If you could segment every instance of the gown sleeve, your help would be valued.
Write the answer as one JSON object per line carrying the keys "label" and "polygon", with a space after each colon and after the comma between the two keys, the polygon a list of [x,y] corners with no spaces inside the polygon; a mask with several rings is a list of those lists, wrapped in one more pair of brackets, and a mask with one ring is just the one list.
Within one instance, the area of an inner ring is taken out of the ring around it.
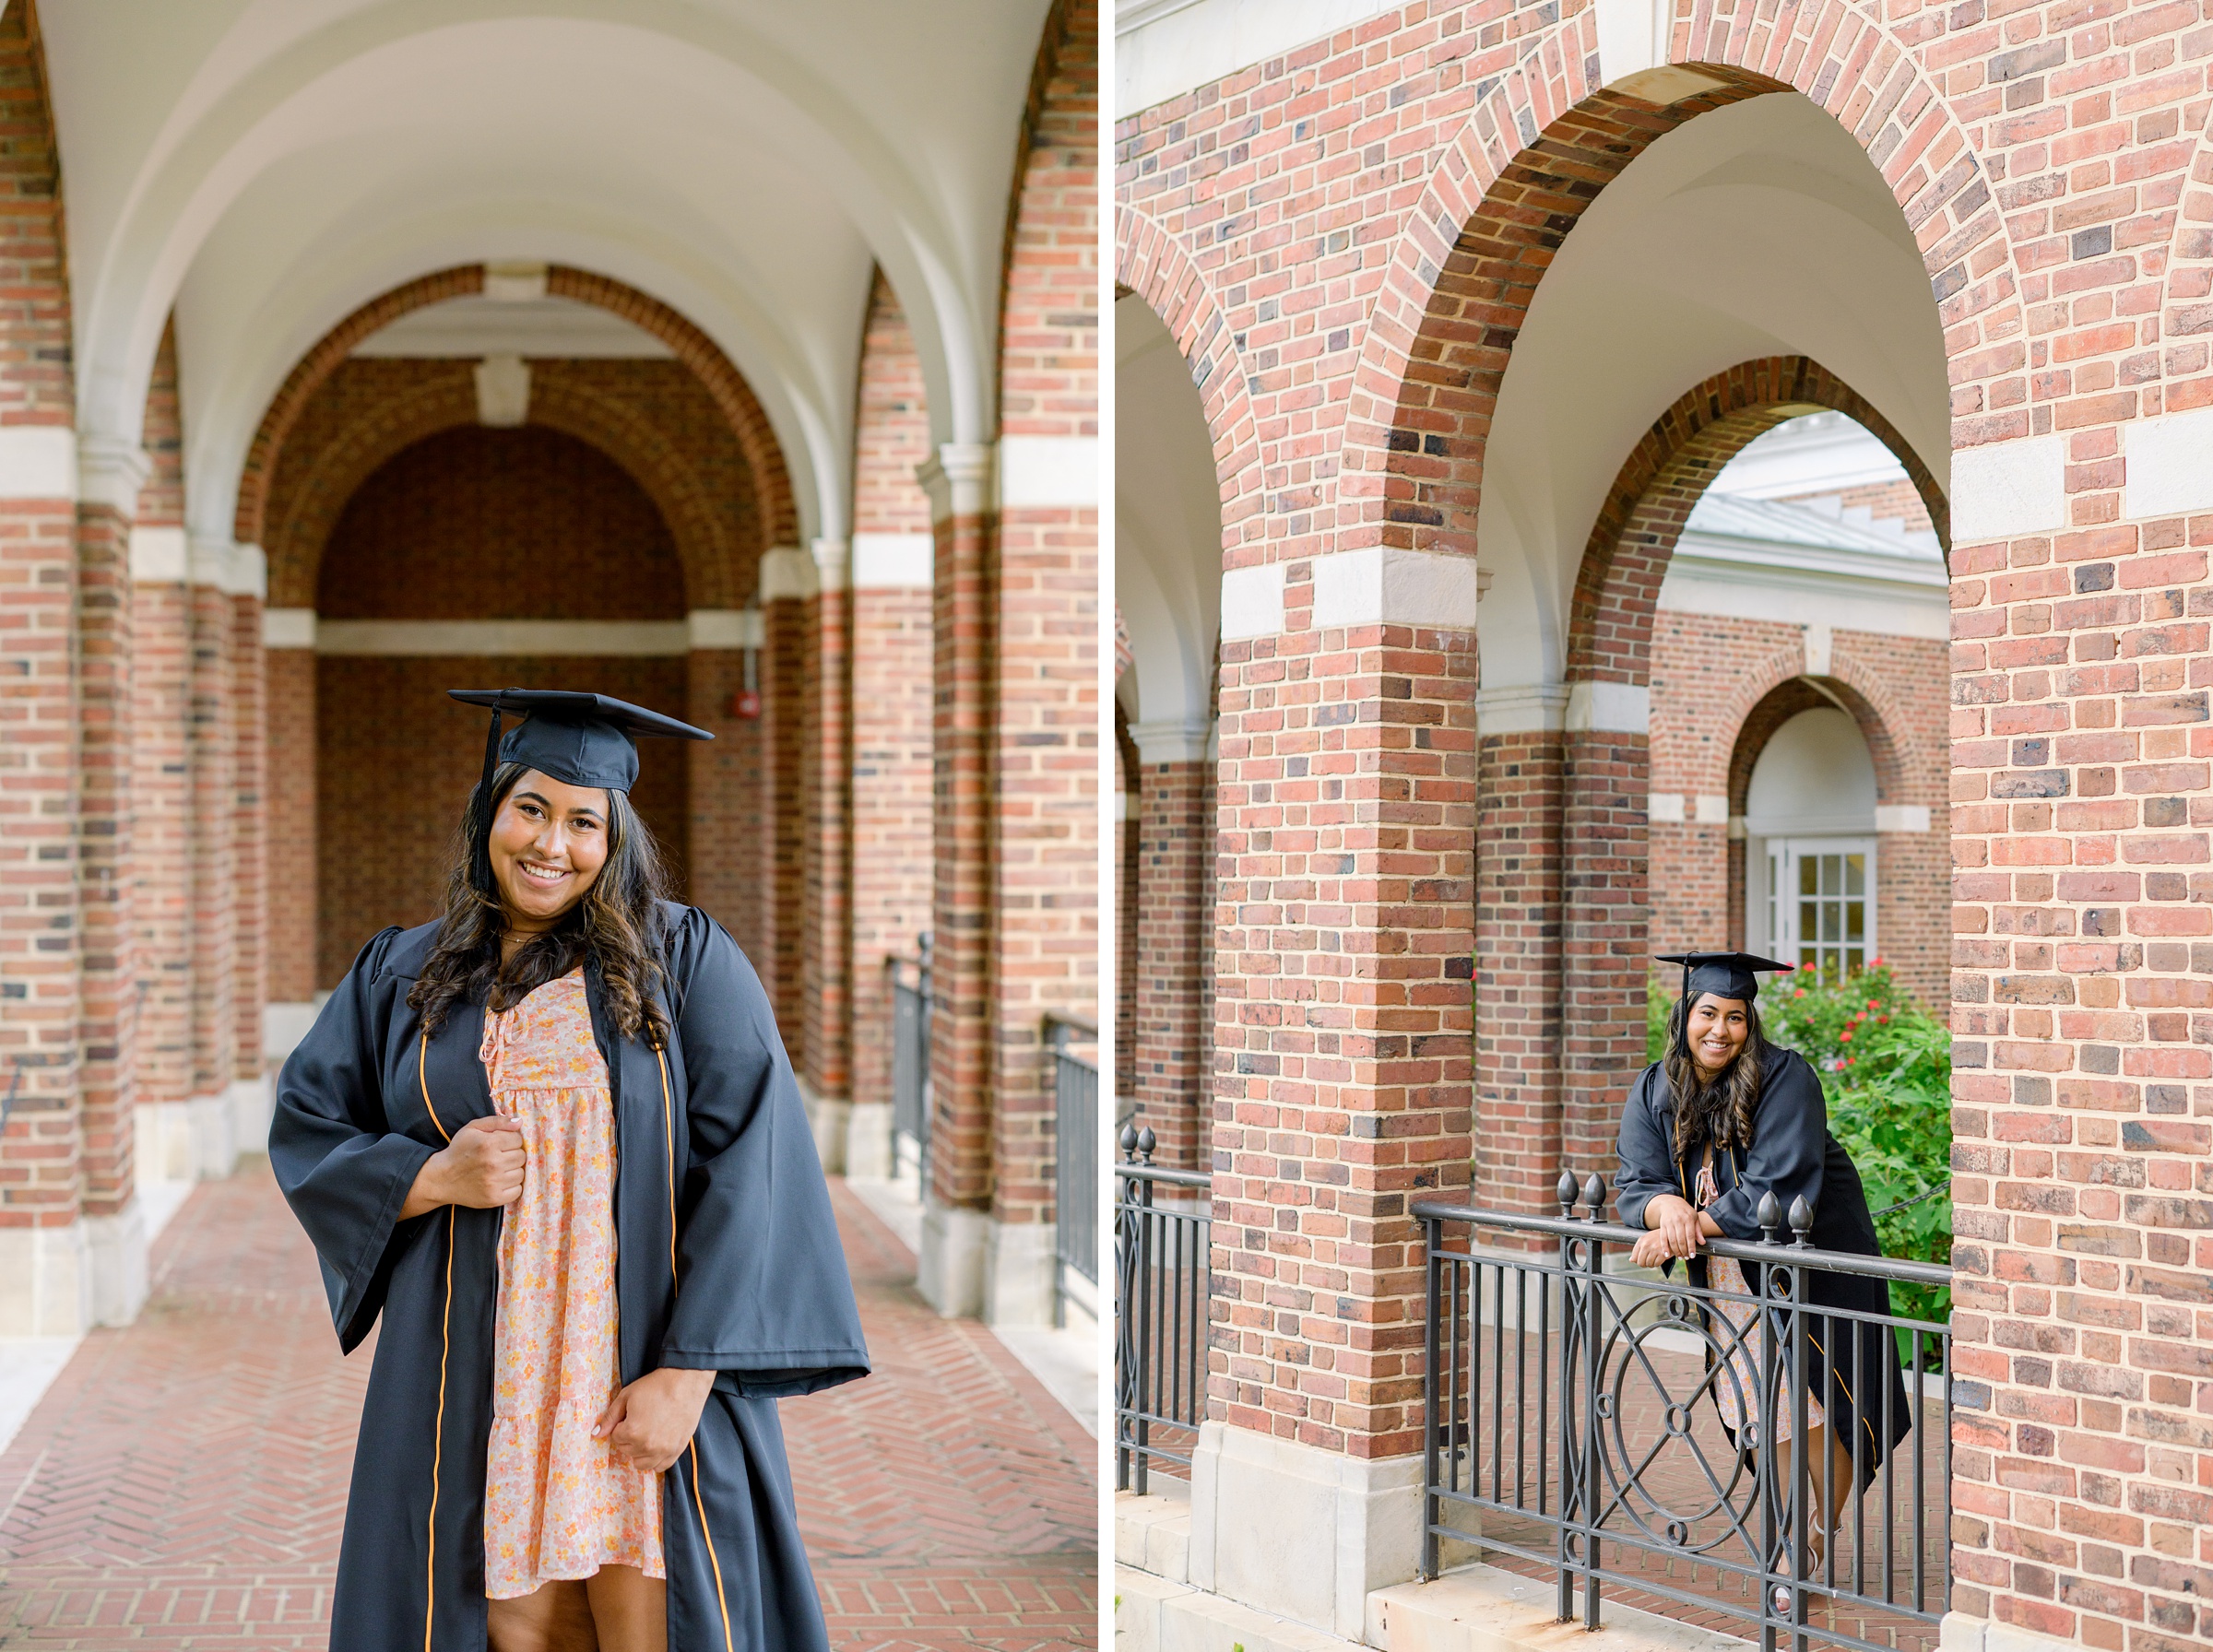
{"label": "gown sleeve", "polygon": [[1670,1138],[1670,1122],[1658,1105],[1657,1096],[1663,1080],[1656,1065],[1648,1068],[1631,1092],[1624,1110],[1617,1150],[1619,1163],[1615,1180],[1618,1220],[1626,1226],[1643,1228],[1646,1206],[1660,1194],[1680,1194]]}
{"label": "gown sleeve", "polygon": [[1707,1209],[1729,1238],[1756,1242],[1762,1236],[1755,1214],[1763,1193],[1775,1193],[1786,1219],[1794,1200],[1803,1196],[1817,1213],[1821,1210],[1826,1138],[1826,1103],[1817,1077],[1804,1057],[1793,1052],[1776,1050],[1777,1068],[1765,1081],[1754,1125],[1754,1144],[1744,1152],[1742,1176]]}
{"label": "gown sleeve", "polygon": [[375,982],[396,927],[373,938],[319,1014],[311,1031],[287,1059],[278,1080],[269,1140],[272,1169],[285,1198],[315,1247],[342,1351],[350,1353],[372,1327],[384,1302],[386,1254],[405,1199],[433,1148],[385,1128]]}
{"label": "gown sleeve", "polygon": [[676,1028],[686,1079],[691,1163],[680,1209],[678,1293],[660,1358],[664,1366],[720,1371],[743,1396],[784,1397],[812,1392],[867,1375],[869,1363],[849,1276],[810,1125],[765,994],[751,965],[723,926],[693,909],[679,920],[671,961],[678,984]]}

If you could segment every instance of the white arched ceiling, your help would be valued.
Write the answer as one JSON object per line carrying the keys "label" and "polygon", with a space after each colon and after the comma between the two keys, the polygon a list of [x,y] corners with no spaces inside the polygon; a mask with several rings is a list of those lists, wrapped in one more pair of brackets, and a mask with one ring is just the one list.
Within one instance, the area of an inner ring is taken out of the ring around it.
{"label": "white arched ceiling", "polygon": [[1130,638],[1133,659],[1119,693],[1132,723],[1199,725],[1209,715],[1222,580],[1222,532],[1218,483],[1201,397],[1170,333],[1141,298],[1127,295],[1116,304],[1116,595]]}
{"label": "white arched ceiling", "polygon": [[1048,0],[118,0],[49,7],[41,16],[65,187],[82,431],[136,440],[153,353],[173,305],[183,372],[191,517],[196,532],[227,533],[242,460],[273,392],[303,349],[361,301],[430,269],[488,259],[563,262],[624,281],[669,304],[706,333],[747,375],[784,443],[805,532],[843,535],[858,353],[872,263],[882,265],[912,321],[937,442],[987,442],[993,435],[997,313],[1009,195],[1023,110]]}
{"label": "white arched ceiling", "polygon": [[1562,681],[1570,596],[1591,529],[1623,463],[1654,420],[1686,391],[1746,359],[1806,355],[1842,378],[1887,417],[1944,486],[1949,476],[1948,387],[1938,313],[1917,244],[1887,185],[1856,141],[1820,108],[1795,93],[1775,93],[1706,113],[1658,140],[1601,193],[1568,235],[1540,284],[1512,350],[1486,445],[1478,525],[1478,558],[1491,578],[1478,615],[1485,690]]}

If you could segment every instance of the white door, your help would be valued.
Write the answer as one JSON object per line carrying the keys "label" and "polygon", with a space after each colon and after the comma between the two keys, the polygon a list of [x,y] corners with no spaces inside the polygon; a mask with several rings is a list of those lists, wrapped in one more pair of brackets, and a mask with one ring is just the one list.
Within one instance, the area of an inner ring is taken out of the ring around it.
{"label": "white door", "polygon": [[1877,955],[1876,938],[1876,845],[1873,837],[1794,837],[1767,839],[1769,944],[1775,958],[1835,981],[1864,968]]}

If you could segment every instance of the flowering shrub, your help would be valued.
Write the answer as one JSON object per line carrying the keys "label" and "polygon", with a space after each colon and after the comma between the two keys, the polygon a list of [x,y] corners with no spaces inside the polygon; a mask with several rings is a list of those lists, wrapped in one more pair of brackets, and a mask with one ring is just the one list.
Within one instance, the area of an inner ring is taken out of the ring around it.
{"label": "flowering shrub", "polygon": [[[1950,1178],[1950,1036],[1947,1027],[1898,990],[1888,969],[1876,961],[1866,970],[1835,983],[1816,975],[1768,977],[1757,1006],[1768,1040],[1795,1049],[1813,1064],[1823,1083],[1830,1132],[1846,1150],[1860,1174],[1871,1210],[1878,1212],[1939,1188],[1935,1196],[1876,1218],[1885,1256],[1947,1263],[1953,1236]],[[1680,976],[1659,971],[1648,992],[1648,1059],[1661,1060],[1666,1047],[1666,1020],[1680,991]],[[1949,1292],[1893,1283],[1893,1308],[1902,1314],[1940,1320],[1948,1316]]]}

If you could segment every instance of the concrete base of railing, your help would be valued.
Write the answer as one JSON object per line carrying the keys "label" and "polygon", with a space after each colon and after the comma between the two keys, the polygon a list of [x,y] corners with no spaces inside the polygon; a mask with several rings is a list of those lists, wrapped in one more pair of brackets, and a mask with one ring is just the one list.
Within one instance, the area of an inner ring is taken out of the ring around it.
{"label": "concrete base of railing", "polygon": [[1939,1652],[2058,1652],[2077,1645],[2029,1632],[2006,1624],[1975,1618],[1956,1611],[1947,1613],[1942,1622]]}
{"label": "concrete base of railing", "polygon": [[[1746,1652],[1750,1643],[1609,1602],[1603,1606],[1604,1627],[1594,1635],[1584,1633],[1580,1622],[1556,1622],[1556,1595],[1546,1582],[1477,1564],[1448,1573],[1431,1584],[1401,1584],[1368,1595],[1368,1622],[1358,1642],[1225,1599],[1173,1578],[1122,1563],[1115,1570],[1117,1652],[1353,1652],[1364,1646],[1379,1652]],[[1172,1550],[1162,1520],[1127,1520],[1118,1513],[1118,1541],[1141,1531],[1147,1541]]]}

